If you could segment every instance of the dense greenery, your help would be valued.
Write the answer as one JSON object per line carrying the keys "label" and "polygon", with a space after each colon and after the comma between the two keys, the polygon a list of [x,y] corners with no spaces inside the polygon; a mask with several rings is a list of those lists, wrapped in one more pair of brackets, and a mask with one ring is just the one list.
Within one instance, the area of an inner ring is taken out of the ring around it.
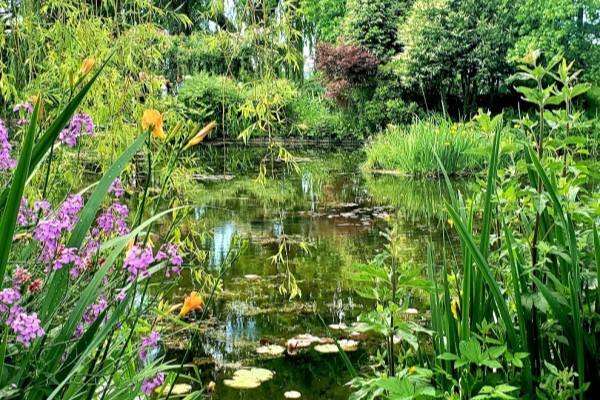
{"label": "dense greenery", "polygon": [[[599,283],[600,263],[598,172],[600,149],[600,4],[593,0],[271,0],[249,1],[232,0],[84,2],[72,0],[0,0],[0,312],[0,399],[111,399],[168,398],[180,389],[187,400],[208,397],[216,386],[203,381],[207,368],[193,357],[207,344],[204,336],[223,316],[217,296],[239,296],[222,287],[231,267],[244,258],[245,244],[208,248],[209,237],[233,235],[230,224],[213,231],[204,215],[211,206],[224,214],[232,201],[254,206],[251,225],[261,225],[260,216],[277,204],[280,216],[263,237],[262,269],[275,271],[267,289],[293,307],[304,294],[301,286],[321,275],[319,270],[309,270],[333,244],[318,241],[322,226],[309,233],[318,239],[308,244],[303,235],[312,230],[298,221],[311,219],[344,232],[368,230],[365,240],[379,241],[383,230],[385,239],[370,262],[354,262],[367,254],[338,238],[339,258],[330,264],[355,265],[338,279],[364,300],[355,331],[316,339],[325,353],[338,353],[352,378],[347,386],[352,399],[591,399],[600,389]],[[332,142],[339,152],[334,160],[308,160],[294,156],[294,144]],[[356,169],[347,179],[364,185],[355,193],[332,178],[349,164]],[[232,143],[259,145],[250,158],[228,153]],[[430,236],[409,246],[406,220]],[[253,370],[241,370],[242,385],[261,386]],[[315,339],[304,337],[278,352],[296,358],[299,344]],[[315,303],[301,310],[325,326]],[[352,361],[342,350],[356,351],[359,337],[365,353]],[[277,338],[251,337],[271,351]],[[181,342],[162,352],[162,334]],[[342,311],[327,321],[342,332]],[[296,234],[285,232],[283,220],[291,215]],[[348,143],[363,156],[346,158]],[[250,288],[263,277],[244,274]],[[337,290],[332,301],[331,311],[343,300]],[[289,260],[300,253],[304,260],[297,266]],[[295,209],[304,200],[311,209]],[[426,263],[413,256],[427,253]]]}

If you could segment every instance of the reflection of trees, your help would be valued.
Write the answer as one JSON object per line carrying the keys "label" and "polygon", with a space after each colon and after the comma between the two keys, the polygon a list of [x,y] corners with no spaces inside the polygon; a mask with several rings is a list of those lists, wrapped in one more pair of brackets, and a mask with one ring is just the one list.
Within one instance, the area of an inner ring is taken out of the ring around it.
{"label": "reflection of trees", "polygon": [[[365,173],[365,185],[374,202],[378,204],[394,206],[403,218],[410,222],[421,224],[436,224],[447,220],[447,216],[445,203],[448,199],[447,191],[443,180],[416,179],[387,175],[376,176]],[[472,193],[474,184],[470,181],[462,180],[453,182],[454,189],[460,191],[466,198]]]}

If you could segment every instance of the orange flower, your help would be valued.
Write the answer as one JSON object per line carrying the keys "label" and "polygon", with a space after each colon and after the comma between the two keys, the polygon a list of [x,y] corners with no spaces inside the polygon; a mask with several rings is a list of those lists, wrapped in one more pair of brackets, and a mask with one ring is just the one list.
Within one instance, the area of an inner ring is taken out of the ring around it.
{"label": "orange flower", "polygon": [[187,149],[196,145],[203,141],[203,140],[216,126],[216,121],[212,121],[202,129],[186,144],[185,149]]}
{"label": "orange flower", "polygon": [[84,59],[80,68],[80,72],[82,75],[86,75],[91,71],[94,66],[96,62],[94,58],[89,57],[89,58]]}
{"label": "orange flower", "polygon": [[198,295],[196,291],[192,291],[189,296],[185,297],[184,303],[180,311],[179,316],[182,317],[186,316],[190,312],[196,310],[201,310],[204,306],[204,302],[202,298]]}
{"label": "orange flower", "polygon": [[148,109],[144,111],[142,118],[142,128],[145,130],[151,130],[154,137],[165,140],[166,136],[163,130],[163,117],[161,113],[154,109]]}

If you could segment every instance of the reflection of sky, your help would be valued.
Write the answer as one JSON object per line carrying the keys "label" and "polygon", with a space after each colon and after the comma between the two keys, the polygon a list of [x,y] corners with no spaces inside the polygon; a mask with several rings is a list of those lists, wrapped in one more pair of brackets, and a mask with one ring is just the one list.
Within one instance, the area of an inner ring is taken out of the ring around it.
{"label": "reflection of sky", "polygon": [[230,251],[234,235],[236,232],[236,225],[232,222],[227,222],[222,225],[215,228],[214,230],[212,248],[212,253],[210,265],[213,268],[220,267]]}

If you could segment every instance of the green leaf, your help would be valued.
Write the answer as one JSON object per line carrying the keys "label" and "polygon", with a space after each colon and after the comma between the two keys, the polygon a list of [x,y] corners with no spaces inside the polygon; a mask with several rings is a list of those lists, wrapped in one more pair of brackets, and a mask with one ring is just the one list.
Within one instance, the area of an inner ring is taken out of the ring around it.
{"label": "green leaf", "polygon": [[40,101],[37,101],[36,105],[23,141],[18,163],[13,175],[10,186],[4,191],[7,193],[6,202],[0,222],[0,287],[3,287],[4,277],[9,257],[21,201],[26,184],[32,156],[33,143],[37,126],[37,122],[39,117]]}

